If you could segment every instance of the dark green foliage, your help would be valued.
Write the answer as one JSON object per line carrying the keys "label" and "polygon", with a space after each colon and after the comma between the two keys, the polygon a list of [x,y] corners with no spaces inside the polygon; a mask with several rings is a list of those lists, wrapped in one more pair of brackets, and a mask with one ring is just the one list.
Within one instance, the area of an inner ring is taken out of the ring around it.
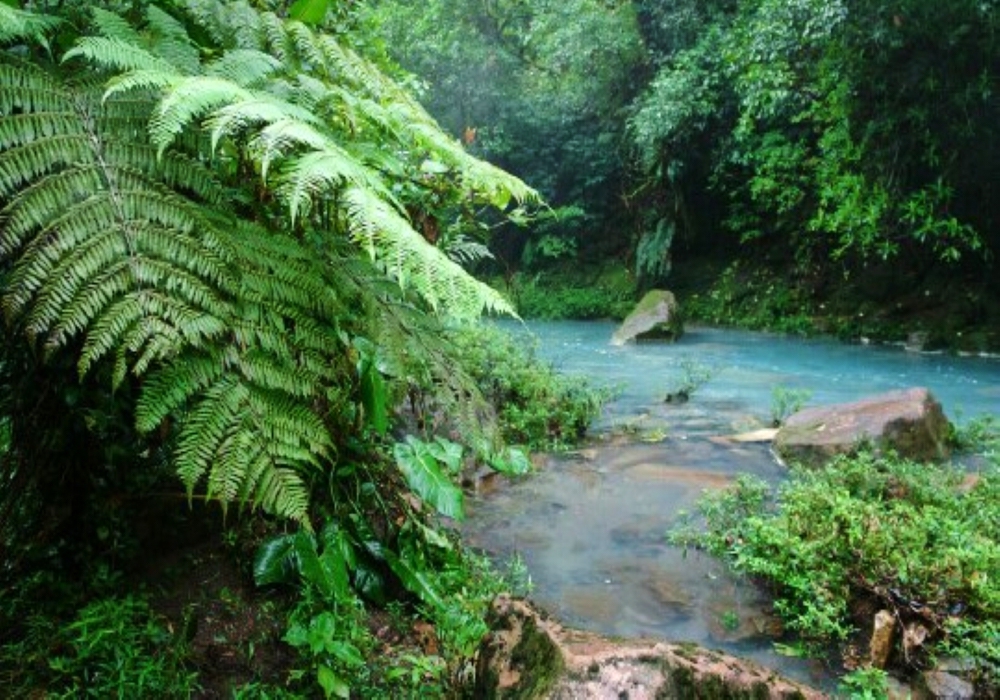
{"label": "dark green foliage", "polygon": [[[797,255],[799,265],[832,257],[851,260],[905,256],[951,262],[996,246],[991,230],[997,212],[984,204],[980,193],[994,170],[995,128],[997,105],[991,87],[996,73],[995,12],[982,3],[964,2],[936,5],[918,0],[901,4],[770,0],[730,3],[724,12],[706,12],[705,23],[676,45],[631,119],[632,135],[652,181],[668,195],[662,212],[692,234],[687,212],[698,188],[710,184],[715,190],[714,202],[726,206],[725,223],[745,241],[766,241]],[[694,26],[689,22],[669,28],[660,21],[659,32]],[[682,9],[676,8],[674,18],[684,20]]]}
{"label": "dark green foliage", "polygon": [[634,280],[619,263],[614,262],[602,269],[581,271],[580,266],[553,268],[535,274],[519,273],[509,279],[506,285],[520,315],[525,318],[586,320],[623,319],[633,310],[635,302]]}
{"label": "dark green foliage", "polygon": [[[692,538],[712,552],[727,557],[737,570],[769,582],[776,592],[775,607],[790,627],[806,638],[844,641],[859,627],[870,623],[870,615],[882,607],[891,610],[904,622],[917,621],[930,630],[929,648],[975,660],[985,682],[995,682],[1000,660],[995,636],[1000,615],[1000,589],[993,573],[1000,570],[1000,520],[996,464],[963,485],[963,474],[953,469],[912,463],[892,457],[882,459],[865,454],[837,459],[819,470],[795,469],[790,482],[773,495],[766,484],[745,477],[732,489],[706,498],[699,507],[708,524],[707,534]],[[691,535],[677,532],[674,540],[691,542]],[[912,656],[905,661],[914,665],[920,660]]]}
{"label": "dark green foliage", "polygon": [[[567,2],[447,0],[424,1],[382,0],[369,4],[369,12],[387,38],[389,53],[427,84],[428,108],[452,134],[463,136],[476,153],[510,170],[537,187],[554,206],[576,208],[587,216],[570,222],[562,239],[576,241],[581,252],[620,250],[628,244],[629,233],[620,220],[627,164],[621,156],[624,108],[639,88],[646,71],[647,54],[641,40],[633,3],[605,3],[592,0],[572,0]],[[526,229],[501,229],[494,251],[505,267],[519,268],[525,246],[532,244],[534,259],[549,222],[544,219]]]}
{"label": "dark green foliage", "polygon": [[157,617],[143,600],[131,597],[119,599],[107,598],[84,607],[63,633],[67,634],[65,652],[48,660],[61,682],[46,689],[57,697],[78,697],[84,693],[92,697],[126,697],[153,696],[165,698],[188,698],[196,687],[194,672],[185,668],[183,657],[179,655],[184,646],[178,645],[163,621]]}

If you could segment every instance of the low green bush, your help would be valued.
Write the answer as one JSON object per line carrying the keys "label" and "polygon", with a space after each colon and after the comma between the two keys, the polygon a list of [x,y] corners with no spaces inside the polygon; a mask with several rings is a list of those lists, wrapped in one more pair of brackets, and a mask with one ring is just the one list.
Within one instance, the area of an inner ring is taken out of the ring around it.
{"label": "low green bush", "polygon": [[817,329],[813,320],[812,303],[802,291],[777,275],[763,268],[750,270],[745,268],[737,261],[725,269],[707,292],[692,294],[681,300],[688,320],[758,330],[765,330],[800,335],[816,334]]}
{"label": "low green bush", "polygon": [[609,390],[595,387],[584,378],[560,374],[552,366],[537,357],[535,341],[524,334],[509,334],[495,327],[478,326],[456,331],[454,338],[462,364],[474,379],[487,400],[496,408],[503,438],[508,444],[523,445],[533,449],[558,449],[572,444],[580,439],[612,394]]}
{"label": "low green bush", "polygon": [[820,470],[793,469],[790,481],[775,490],[757,478],[742,477],[732,489],[706,496],[699,506],[708,531],[697,530],[691,522],[671,532],[673,542],[699,546],[728,559],[736,570],[771,584],[775,595],[774,607],[790,628],[808,640],[844,642],[867,623],[875,610],[890,609],[902,623],[920,623],[930,633],[922,653],[896,656],[900,663],[913,666],[939,651],[971,660],[977,667],[980,683],[992,686],[1000,676],[1000,466],[995,463],[984,473],[971,476],[951,467],[937,467],[896,458],[862,455],[838,458]]}
{"label": "low green bush", "polygon": [[552,320],[561,319],[579,320],[622,319],[630,313],[635,303],[634,283],[627,275],[615,270],[608,270],[603,272],[592,272],[587,275],[576,273],[555,271],[531,275],[517,274],[505,284],[504,291],[516,305],[519,314],[524,318]]}

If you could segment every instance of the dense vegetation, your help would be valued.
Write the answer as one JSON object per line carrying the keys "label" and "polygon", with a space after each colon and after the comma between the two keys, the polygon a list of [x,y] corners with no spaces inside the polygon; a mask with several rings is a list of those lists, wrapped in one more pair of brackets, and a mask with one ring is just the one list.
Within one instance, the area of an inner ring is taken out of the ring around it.
{"label": "dense vegetation", "polygon": [[[0,585],[0,688],[25,696],[443,697],[468,687],[489,599],[525,581],[517,564],[503,574],[463,547],[444,523],[464,517],[462,485],[484,468],[515,474],[529,470],[529,450],[564,446],[579,438],[608,395],[539,364],[525,343],[474,324],[483,313],[589,318],[623,315],[644,288],[668,283],[684,293],[687,317],[790,331],[895,338],[923,329],[932,343],[981,349],[1000,347],[997,47],[996,1],[697,0],[294,0],[0,0]],[[931,628],[927,651],[973,656],[984,688],[997,678],[996,479],[992,473],[970,490],[955,491],[955,475],[864,457],[795,480],[773,501],[752,482],[708,507],[708,547],[772,583],[791,625],[807,637],[842,639],[855,624],[859,607],[877,601],[908,618],[918,604]],[[816,555],[832,531],[847,536],[834,558]],[[678,395],[704,381],[692,366]],[[511,299],[469,274],[491,275]]]}
{"label": "dense vegetation", "polygon": [[[585,0],[557,3],[540,0],[378,0],[371,13],[391,39],[392,54],[427,83],[427,104],[455,134],[466,133],[473,148],[535,184],[555,208],[526,229],[504,228],[498,241],[499,270],[514,290],[539,271],[585,271],[584,279],[557,281],[561,286],[590,287],[589,265],[628,267],[634,287],[668,284],[686,295],[710,295],[721,272],[738,258],[736,307],[694,305],[710,319],[761,327],[773,322],[772,313],[754,314],[755,299],[794,298],[796,329],[900,339],[916,329],[931,333],[933,343],[979,350],[1000,346],[994,331],[1000,309],[995,262],[997,250],[997,133],[998,8],[994,2],[743,0],[602,3]],[[569,302],[564,313],[577,315],[579,306]]]}
{"label": "dense vegetation", "polygon": [[[16,694],[185,696],[201,686],[204,692],[266,697],[320,693],[328,697],[438,695],[468,679],[488,600],[503,585],[498,575],[435,525],[437,515],[462,519],[461,474],[479,464],[514,473],[530,467],[524,449],[570,440],[584,429],[600,400],[585,389],[570,389],[513,345],[504,352],[510,375],[502,397],[480,391],[482,366],[461,362],[460,328],[485,312],[510,312],[507,301],[460,266],[487,254],[477,214],[491,208],[497,221],[538,196],[521,181],[466,153],[389,74],[392,65],[363,55],[365,36],[348,4],[188,0],[107,2],[0,5],[0,292],[5,316],[2,373],[0,685]],[[229,546],[236,563],[205,574],[194,548],[208,541]],[[556,395],[564,415],[499,415],[489,399],[503,399],[508,412],[533,401],[550,404]],[[230,582],[205,599],[192,573]],[[368,605],[393,612],[387,633],[370,621]],[[241,584],[248,575],[280,593],[262,597]],[[217,669],[212,654],[243,661],[237,672]],[[386,636],[397,638],[394,655],[379,653]],[[422,624],[432,631],[421,646],[415,641]]]}
{"label": "dense vegetation", "polygon": [[984,698],[994,696],[1000,679],[1000,589],[994,579],[1000,568],[1000,450],[996,425],[988,421],[969,427],[991,463],[979,476],[959,468],[927,466],[890,456],[880,458],[867,453],[841,457],[820,468],[793,468],[790,480],[775,492],[764,481],[744,476],[734,488],[706,496],[698,506],[707,528],[680,525],[670,536],[677,543],[699,546],[730,560],[734,568],[774,588],[776,610],[802,645],[819,645],[803,653],[821,654],[825,644],[838,643],[849,667],[868,671],[868,689],[880,689],[873,697],[885,697],[885,670],[870,667],[867,644],[877,611],[888,610],[901,630],[895,637],[890,662],[894,668],[912,671],[930,667],[940,656],[956,659],[969,666]]}

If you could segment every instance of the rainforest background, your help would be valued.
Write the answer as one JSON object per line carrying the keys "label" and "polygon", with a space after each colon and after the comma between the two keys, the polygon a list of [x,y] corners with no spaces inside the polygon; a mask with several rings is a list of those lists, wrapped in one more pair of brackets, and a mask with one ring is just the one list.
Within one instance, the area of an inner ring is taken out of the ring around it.
{"label": "rainforest background", "polygon": [[529,452],[578,440],[608,395],[534,361],[531,348],[475,324],[482,313],[589,318],[620,316],[650,286],[671,286],[692,320],[897,341],[919,333],[925,346],[983,352],[999,345],[996,1],[846,0],[646,1],[549,0],[220,0],[4,1],[0,3],[0,280],[5,336],[0,356],[0,644],[0,685],[19,695],[299,697],[449,696],[467,689],[492,594],[530,583],[519,563],[499,573],[439,523],[463,517],[463,479],[480,468],[516,474],[530,470]]}

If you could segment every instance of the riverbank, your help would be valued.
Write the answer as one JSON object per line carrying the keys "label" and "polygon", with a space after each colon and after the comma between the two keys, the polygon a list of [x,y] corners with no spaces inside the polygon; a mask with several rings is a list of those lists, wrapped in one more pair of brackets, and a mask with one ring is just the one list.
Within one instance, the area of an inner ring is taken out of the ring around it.
{"label": "riverbank", "polygon": [[[794,266],[773,261],[692,255],[677,259],[668,278],[658,285],[674,292],[688,321],[752,330],[762,330],[804,336],[831,336],[847,342],[899,344],[915,350],[987,354],[1000,353],[1000,290],[993,281],[936,265],[923,272],[893,264],[873,265],[854,273],[789,272]],[[640,296],[635,279],[624,262],[612,259],[597,265],[575,265],[491,280],[494,285],[510,296],[525,319],[623,319]]]}

